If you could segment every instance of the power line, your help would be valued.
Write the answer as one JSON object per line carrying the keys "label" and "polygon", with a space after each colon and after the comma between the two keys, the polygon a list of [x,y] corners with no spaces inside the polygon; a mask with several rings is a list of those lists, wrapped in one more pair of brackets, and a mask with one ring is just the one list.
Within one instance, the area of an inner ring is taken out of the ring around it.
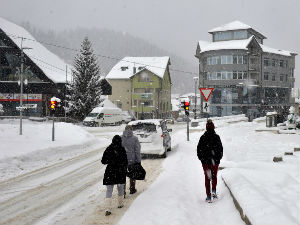
{"label": "power line", "polygon": [[[25,40],[27,40],[51,46],[68,50],[76,52],[80,52],[80,50],[78,49],[68,47],[51,43],[46,42],[24,37],[13,34],[11,34],[5,33],[9,36],[16,38],[22,38]],[[155,68],[164,69],[165,69],[164,67],[154,66],[156,65],[151,65],[133,61],[127,60],[122,59],[120,58],[104,55],[94,53],[96,56],[113,60],[117,61],[121,61],[136,64],[134,63],[141,65]],[[198,75],[198,73],[183,70],[173,69],[169,68],[171,69],[168,70],[178,72],[195,75]],[[48,65],[50,65],[49,63]],[[52,64],[51,66],[53,66]]]}

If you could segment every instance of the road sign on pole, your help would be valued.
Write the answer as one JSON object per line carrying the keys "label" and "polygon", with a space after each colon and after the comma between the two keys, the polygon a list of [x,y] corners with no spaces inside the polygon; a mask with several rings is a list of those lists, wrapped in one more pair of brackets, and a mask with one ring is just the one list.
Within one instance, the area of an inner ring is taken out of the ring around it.
{"label": "road sign on pole", "polygon": [[210,112],[210,104],[208,102],[204,102],[206,103],[203,103],[203,112],[208,113]]}
{"label": "road sign on pole", "polygon": [[206,102],[208,101],[214,89],[215,88],[199,88],[200,91]]}

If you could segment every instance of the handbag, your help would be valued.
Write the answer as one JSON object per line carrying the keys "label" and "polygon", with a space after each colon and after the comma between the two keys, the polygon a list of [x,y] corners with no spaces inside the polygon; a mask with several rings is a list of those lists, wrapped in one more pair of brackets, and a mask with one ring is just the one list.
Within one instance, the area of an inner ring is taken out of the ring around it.
{"label": "handbag", "polygon": [[127,177],[128,177],[135,180],[144,180],[146,175],[146,171],[145,170],[140,163],[136,163],[128,166]]}

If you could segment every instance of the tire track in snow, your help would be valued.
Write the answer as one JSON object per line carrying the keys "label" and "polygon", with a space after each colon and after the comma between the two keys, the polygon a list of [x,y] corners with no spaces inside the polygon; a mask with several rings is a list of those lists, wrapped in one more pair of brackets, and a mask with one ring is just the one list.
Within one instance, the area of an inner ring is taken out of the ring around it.
{"label": "tire track in snow", "polygon": [[[82,191],[102,180],[105,167],[101,164],[100,157],[98,159],[76,168],[66,174],[59,176],[57,176],[50,180],[27,190],[21,193],[17,193],[12,197],[1,202],[0,209],[0,224],[19,225],[23,224],[26,225],[30,225],[44,217],[63,204],[70,200]],[[0,190],[8,190],[7,187],[11,188],[16,187],[22,183],[30,182],[33,179],[37,179],[40,177],[46,177],[55,172],[63,171],[66,167],[77,163],[84,159],[94,156],[99,153],[99,150],[87,153],[45,168],[42,168],[32,172],[20,176],[1,183],[0,184]]]}

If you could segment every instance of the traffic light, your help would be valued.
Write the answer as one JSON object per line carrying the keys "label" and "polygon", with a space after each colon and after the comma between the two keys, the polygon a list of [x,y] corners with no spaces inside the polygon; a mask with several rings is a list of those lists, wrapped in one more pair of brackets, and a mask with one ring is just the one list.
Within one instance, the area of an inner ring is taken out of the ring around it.
{"label": "traffic light", "polygon": [[186,101],[185,103],[184,101],[184,105],[185,113],[188,117],[189,115],[189,109],[190,103]]}
{"label": "traffic light", "polygon": [[57,101],[50,101],[50,108],[51,110],[55,110],[57,107]]}

